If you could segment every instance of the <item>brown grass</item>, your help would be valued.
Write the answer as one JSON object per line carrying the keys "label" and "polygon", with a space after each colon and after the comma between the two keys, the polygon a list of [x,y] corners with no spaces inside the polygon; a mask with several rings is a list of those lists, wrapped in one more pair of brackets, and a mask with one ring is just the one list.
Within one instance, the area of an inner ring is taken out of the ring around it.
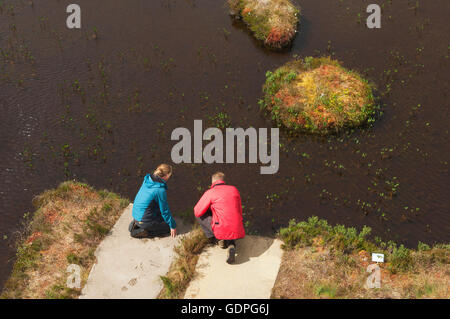
{"label": "brown grass", "polygon": [[160,293],[157,299],[170,299],[183,298],[186,290],[190,282],[196,274],[195,268],[199,257],[204,248],[207,244],[207,239],[200,227],[197,224],[192,231],[192,232],[182,239],[180,245],[174,249],[178,256],[171,266],[166,276],[162,276],[161,279],[164,283],[164,287]]}
{"label": "brown grass", "polygon": [[332,253],[324,247],[308,247],[295,250],[286,251],[283,256],[281,267],[272,293],[273,298],[291,299],[332,298],[436,298],[449,298],[450,278],[450,269],[448,264],[417,267],[414,271],[396,274],[389,272],[387,264],[380,264],[381,272],[381,288],[367,289],[364,286],[369,275],[366,271],[370,258],[367,254],[366,260],[356,253],[348,256]]}
{"label": "brown grass", "polygon": [[[359,235],[354,229],[341,226],[332,227],[323,220],[311,217],[307,222],[295,223],[291,222],[288,228],[280,230],[280,236],[283,240],[285,250],[276,282],[272,291],[272,298],[294,299],[313,298],[441,298],[449,299],[450,295],[450,267],[449,263],[450,249],[449,245],[437,245],[432,248],[420,243],[418,250],[412,250],[397,246],[393,242],[376,244],[365,238],[369,233],[368,227]],[[385,254],[385,263],[380,263],[381,277],[381,288],[364,288],[369,274],[366,268],[373,263],[369,251],[376,252],[381,252]]]}
{"label": "brown grass", "polygon": [[4,287],[1,298],[76,298],[80,293],[82,289],[70,289],[66,287],[67,274],[66,270],[69,264],[76,264],[80,266],[82,271],[82,287],[85,282],[95,259],[94,253],[97,246],[116,222],[123,210],[128,204],[128,200],[121,198],[115,194],[107,191],[97,191],[85,184],[74,182],[64,182],[56,189],[47,191],[35,198],[34,203],[37,209],[24,234],[18,244],[17,256],[12,273]]}

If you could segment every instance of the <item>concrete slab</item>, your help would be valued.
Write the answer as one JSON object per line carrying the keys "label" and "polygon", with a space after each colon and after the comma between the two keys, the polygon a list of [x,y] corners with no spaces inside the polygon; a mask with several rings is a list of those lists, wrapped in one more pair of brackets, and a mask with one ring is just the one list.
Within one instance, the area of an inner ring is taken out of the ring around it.
{"label": "concrete slab", "polygon": [[[122,215],[112,229],[109,235],[104,239],[95,252],[98,261],[92,268],[85,286],[82,291],[80,298],[99,299],[109,298],[124,299],[151,299],[156,298],[162,288],[161,275],[166,275],[175,256],[173,248],[179,242],[179,237],[175,238],[170,237],[150,239],[135,239],[130,237],[128,227],[131,220],[132,204],[124,210]],[[187,226],[177,219],[177,229],[180,234],[187,231]]]}
{"label": "concrete slab", "polygon": [[197,264],[197,269],[198,275],[190,284],[186,292],[185,299],[269,299],[280,267],[282,255],[281,240],[254,236],[247,236],[244,239],[237,241],[237,251],[235,264],[230,265],[226,263],[226,259],[227,251],[216,246],[206,249],[201,255]]}

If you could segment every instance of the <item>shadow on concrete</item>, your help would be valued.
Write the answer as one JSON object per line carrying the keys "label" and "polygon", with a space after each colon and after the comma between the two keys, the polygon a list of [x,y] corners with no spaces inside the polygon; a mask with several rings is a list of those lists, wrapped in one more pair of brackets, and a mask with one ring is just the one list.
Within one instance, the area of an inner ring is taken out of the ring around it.
{"label": "shadow on concrete", "polygon": [[274,242],[274,239],[270,238],[264,238],[253,236],[246,236],[245,238],[236,241],[236,259],[234,265],[245,264],[243,263],[249,262],[251,258],[255,258],[260,256],[266,252],[270,248]]}

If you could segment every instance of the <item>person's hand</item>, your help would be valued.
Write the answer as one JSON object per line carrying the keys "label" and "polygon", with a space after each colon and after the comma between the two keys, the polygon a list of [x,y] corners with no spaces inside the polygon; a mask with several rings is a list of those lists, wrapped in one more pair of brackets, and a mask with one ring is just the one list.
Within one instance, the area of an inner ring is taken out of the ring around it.
{"label": "person's hand", "polygon": [[175,238],[177,236],[177,232],[176,229],[171,229],[171,237]]}

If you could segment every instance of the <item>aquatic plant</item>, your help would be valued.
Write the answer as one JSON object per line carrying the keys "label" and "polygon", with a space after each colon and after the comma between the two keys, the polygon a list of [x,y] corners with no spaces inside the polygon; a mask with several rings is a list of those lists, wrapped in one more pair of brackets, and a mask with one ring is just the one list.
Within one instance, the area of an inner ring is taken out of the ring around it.
{"label": "aquatic plant", "polygon": [[98,31],[97,27],[94,27],[92,31],[91,38],[95,40],[98,39]]}
{"label": "aquatic plant", "polygon": [[299,20],[300,10],[289,0],[228,0],[231,15],[242,19],[253,33],[256,39],[260,40],[268,47],[272,49],[280,49],[289,45],[295,37]]}
{"label": "aquatic plant", "polygon": [[213,116],[209,116],[209,120],[212,126],[216,127],[220,129],[225,129],[231,125],[231,121],[230,117],[227,113],[223,112],[220,112]]}
{"label": "aquatic plant", "polygon": [[283,126],[290,130],[321,134],[326,134],[339,131],[345,128],[358,126],[366,122],[373,122],[376,109],[375,101],[371,85],[356,72],[345,69],[339,62],[328,57],[315,58],[309,57],[292,61],[272,72],[268,71],[266,75],[266,80],[263,90],[265,97],[260,102],[261,107],[270,112],[272,118],[279,126]]}

